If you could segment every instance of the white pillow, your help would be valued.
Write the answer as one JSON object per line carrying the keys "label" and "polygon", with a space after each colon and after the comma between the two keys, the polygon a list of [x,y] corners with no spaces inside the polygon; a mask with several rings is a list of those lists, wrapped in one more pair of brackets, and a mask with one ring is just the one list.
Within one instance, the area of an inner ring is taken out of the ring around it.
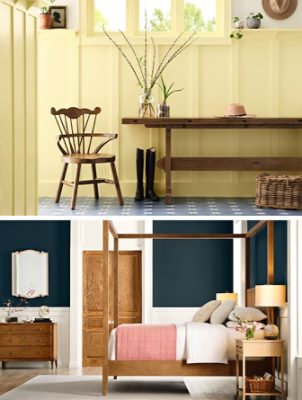
{"label": "white pillow", "polygon": [[211,316],[210,321],[211,324],[223,324],[227,319],[230,312],[234,309],[235,305],[235,301],[233,300],[225,300],[227,301],[222,301],[222,302],[216,310],[215,310]]}
{"label": "white pillow", "polygon": [[228,317],[229,320],[233,321],[238,322],[238,321],[237,317],[244,321],[254,321],[258,322],[263,320],[267,318],[267,317],[263,312],[256,308],[250,307],[234,307],[236,308],[232,311],[231,311]]}
{"label": "white pillow", "polygon": [[[226,325],[228,328],[232,328],[236,329],[237,328],[241,328],[241,325],[239,323],[232,321],[228,321],[227,320]],[[264,329],[264,328],[266,325],[264,323],[260,322],[255,322],[256,324],[256,328],[257,330]],[[246,325],[246,327],[253,327],[254,322],[251,321],[244,325]]]}
{"label": "white pillow", "polygon": [[212,314],[217,308],[221,303],[221,301],[219,300],[212,300],[201,307],[195,314],[192,320],[192,322],[207,322],[210,318]]}

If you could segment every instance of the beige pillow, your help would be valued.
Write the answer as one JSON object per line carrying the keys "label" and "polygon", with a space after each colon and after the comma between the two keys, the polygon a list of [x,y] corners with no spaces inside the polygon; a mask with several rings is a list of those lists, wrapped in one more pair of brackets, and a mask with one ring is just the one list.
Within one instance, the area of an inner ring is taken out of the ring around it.
{"label": "beige pillow", "polygon": [[234,310],[230,312],[228,319],[232,321],[238,322],[238,321],[237,317],[244,321],[254,321],[258,322],[263,320],[267,318],[267,317],[263,312],[256,308],[250,307],[235,307],[235,309]]}
{"label": "beige pillow", "polygon": [[212,314],[217,308],[221,303],[221,301],[219,300],[212,300],[201,307],[196,313],[193,318],[192,322],[207,322],[210,318]]}
{"label": "beige pillow", "polygon": [[233,300],[225,300],[227,301],[222,301],[222,302],[219,306],[212,314],[210,319],[210,323],[213,324],[223,324],[228,318],[229,313],[234,309],[235,305],[235,301]]}

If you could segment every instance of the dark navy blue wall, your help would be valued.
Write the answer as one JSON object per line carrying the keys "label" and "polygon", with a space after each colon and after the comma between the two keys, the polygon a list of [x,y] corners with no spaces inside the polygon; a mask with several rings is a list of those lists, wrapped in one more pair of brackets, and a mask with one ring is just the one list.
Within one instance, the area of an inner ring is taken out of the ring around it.
{"label": "dark navy blue wall", "polygon": [[12,298],[11,293],[11,252],[20,251],[30,249],[47,252],[49,253],[49,296],[42,298],[30,300],[29,306],[35,306],[46,305],[54,307],[68,307],[70,304],[70,221],[0,221],[0,307],[7,298]]}
{"label": "dark navy blue wall", "polygon": [[[192,307],[199,306],[215,298],[216,292],[232,292],[233,288],[233,240],[153,240],[153,307]],[[233,221],[153,221],[153,233],[233,233]]]}
{"label": "dark navy blue wall", "polygon": [[[263,284],[267,283],[267,229],[265,228],[251,239],[251,256],[250,260],[251,264],[251,288],[257,284]],[[274,221],[275,241],[274,254],[275,264],[275,284],[287,284],[287,221]],[[258,221],[248,221],[248,229],[252,228]]]}

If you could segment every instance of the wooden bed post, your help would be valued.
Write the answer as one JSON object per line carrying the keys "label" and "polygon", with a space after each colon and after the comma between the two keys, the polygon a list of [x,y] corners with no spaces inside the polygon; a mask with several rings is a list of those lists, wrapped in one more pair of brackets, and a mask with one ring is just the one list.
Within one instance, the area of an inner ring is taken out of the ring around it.
{"label": "wooden bed post", "polygon": [[[272,221],[268,221],[267,226],[267,284],[274,284],[274,222]],[[270,307],[267,309],[268,319],[268,323],[272,325],[275,321],[274,308]]]}
{"label": "wooden bed post", "polygon": [[114,271],[114,321],[114,328],[116,328],[119,324],[119,281],[118,277],[119,265],[119,242],[118,237],[114,239],[114,253],[113,258],[114,267],[113,265]]}
{"label": "wooden bed post", "polygon": [[104,331],[103,350],[104,358],[102,372],[102,393],[105,397],[107,393],[108,377],[109,372],[108,367],[108,354],[109,332],[109,221],[105,220],[103,222],[103,312],[104,314],[103,319],[104,327],[105,327]]}
{"label": "wooden bed post", "polygon": [[247,306],[248,302],[248,289],[250,289],[250,246],[250,238],[246,237],[245,240],[245,305],[243,306]]}

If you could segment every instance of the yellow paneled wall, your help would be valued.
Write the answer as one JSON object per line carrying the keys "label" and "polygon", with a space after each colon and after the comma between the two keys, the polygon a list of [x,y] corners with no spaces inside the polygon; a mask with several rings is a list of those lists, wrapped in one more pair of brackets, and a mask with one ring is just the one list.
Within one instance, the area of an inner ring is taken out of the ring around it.
{"label": "yellow paneled wall", "polygon": [[[40,195],[54,196],[61,168],[55,141],[56,127],[49,113],[50,106],[63,107],[74,105],[89,107],[101,106],[102,112],[98,129],[104,131],[119,132],[119,138],[110,149],[117,154],[119,174],[124,195],[132,196],[135,189],[135,147],[147,148],[155,145],[158,158],[164,155],[164,136],[156,129],[151,130],[143,127],[123,126],[119,123],[123,116],[137,116],[139,90],[128,66],[112,46],[93,40],[80,40],[74,32],[69,31],[51,32],[41,32],[39,39],[40,50],[39,65],[40,70],[39,89],[40,106],[39,119],[39,162],[40,168],[39,183]],[[164,75],[167,82],[174,82],[177,88],[184,88],[183,92],[173,95],[169,100],[172,116],[205,116],[222,115],[226,103],[237,101],[244,104],[248,112],[262,116],[302,116],[302,30],[282,31],[260,30],[246,32],[242,41],[214,43],[192,46],[169,66]],[[206,155],[211,156],[289,156],[302,155],[302,137],[298,132],[265,130],[261,131],[209,131],[186,130],[173,134],[173,154],[188,156]],[[252,196],[255,191],[255,173],[247,172],[173,172],[173,194],[178,195],[223,196]],[[157,170],[156,187],[162,195],[164,189],[164,174]],[[80,187],[79,195],[93,195],[92,187]],[[166,51],[167,46],[157,46],[159,57]],[[114,190],[105,186],[101,192],[114,195]],[[156,87],[154,95],[160,100],[160,93]],[[65,195],[71,193],[65,188]],[[109,171],[105,170],[105,175],[109,175]]]}
{"label": "yellow paneled wall", "polygon": [[36,211],[37,184],[36,169],[36,67],[37,57],[36,53],[37,39],[36,17],[28,11],[26,1],[4,1],[0,2],[0,90],[1,95],[0,114],[1,143],[0,148],[0,215],[34,215]]}

